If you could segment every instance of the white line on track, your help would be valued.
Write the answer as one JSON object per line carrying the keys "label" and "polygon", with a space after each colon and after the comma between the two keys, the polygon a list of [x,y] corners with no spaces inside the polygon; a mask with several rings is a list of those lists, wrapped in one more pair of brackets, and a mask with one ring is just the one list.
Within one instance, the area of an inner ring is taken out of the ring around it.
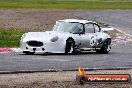
{"label": "white line on track", "polygon": [[70,60],[58,59],[49,59],[52,61],[63,61],[61,62],[66,61],[70,61]]}
{"label": "white line on track", "polygon": [[51,58],[33,58],[36,59],[43,59],[49,61],[54,61],[67,62],[72,60],[70,60],[59,59]]}

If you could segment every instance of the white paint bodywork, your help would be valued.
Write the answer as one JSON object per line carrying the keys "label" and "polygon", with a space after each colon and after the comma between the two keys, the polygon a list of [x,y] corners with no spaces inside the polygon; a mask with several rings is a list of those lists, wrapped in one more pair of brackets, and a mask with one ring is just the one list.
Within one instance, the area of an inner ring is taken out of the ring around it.
{"label": "white paint bodywork", "polygon": [[[66,41],[69,37],[70,38],[74,39],[75,43],[76,46],[80,49],[85,49],[96,48],[100,48],[101,46],[102,45],[98,45],[107,39],[108,38],[110,38],[110,36],[102,31],[94,33],[77,34],[73,34],[68,32],[63,32],[51,31],[47,31],[45,32],[30,32],[23,34],[22,38],[21,36],[20,45],[21,43],[20,47],[21,51],[37,52],[41,52],[46,53],[46,52],[55,53],[65,53]],[[55,23],[60,22],[77,22],[82,24],[91,23],[97,23],[95,22],[84,20],[71,19],[67,19],[65,20],[60,20]],[[29,42],[30,41],[35,41],[42,42],[43,44],[43,45],[39,47],[33,46],[29,46],[27,42]],[[54,38],[58,38],[58,40],[54,42],[53,42],[50,40]],[[103,40],[100,42],[97,41],[101,38]],[[35,48],[35,51],[32,49]]]}

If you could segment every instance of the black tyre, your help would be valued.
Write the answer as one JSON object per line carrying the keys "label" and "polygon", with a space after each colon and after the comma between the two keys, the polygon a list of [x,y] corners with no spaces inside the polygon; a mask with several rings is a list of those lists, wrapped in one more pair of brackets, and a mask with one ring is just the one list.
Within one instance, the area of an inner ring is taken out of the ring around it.
{"label": "black tyre", "polygon": [[107,39],[102,46],[100,50],[96,50],[97,53],[106,54],[108,54],[110,52],[111,48],[111,40]]}
{"label": "black tyre", "polygon": [[66,54],[73,54],[75,51],[75,44],[73,40],[72,39],[68,39],[66,42],[65,53]]}
{"label": "black tyre", "polygon": [[33,55],[34,53],[35,52],[24,51],[23,53],[26,55]]}

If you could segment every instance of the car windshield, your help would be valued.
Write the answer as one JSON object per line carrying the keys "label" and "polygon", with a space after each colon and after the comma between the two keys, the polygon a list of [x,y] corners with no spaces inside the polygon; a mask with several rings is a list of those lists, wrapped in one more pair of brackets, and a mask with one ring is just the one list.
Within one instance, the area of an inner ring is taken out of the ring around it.
{"label": "car windshield", "polygon": [[79,23],[75,22],[56,22],[56,23],[53,28],[53,31],[65,32],[69,32],[75,34],[77,34],[83,31],[83,25]]}

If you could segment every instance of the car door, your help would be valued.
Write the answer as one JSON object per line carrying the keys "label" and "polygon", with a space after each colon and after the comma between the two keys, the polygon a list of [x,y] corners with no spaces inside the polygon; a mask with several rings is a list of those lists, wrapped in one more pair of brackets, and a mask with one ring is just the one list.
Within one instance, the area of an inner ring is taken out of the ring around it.
{"label": "car door", "polygon": [[83,35],[82,36],[83,42],[82,45],[83,43],[83,48],[93,48],[96,44],[97,40],[96,39],[96,35],[94,25],[93,23],[88,23],[84,25],[85,30],[85,34]]}
{"label": "car door", "polygon": [[98,24],[94,24],[95,33],[96,37],[96,45],[100,44],[100,42],[101,44],[103,40],[102,37],[102,32],[100,26]]}

